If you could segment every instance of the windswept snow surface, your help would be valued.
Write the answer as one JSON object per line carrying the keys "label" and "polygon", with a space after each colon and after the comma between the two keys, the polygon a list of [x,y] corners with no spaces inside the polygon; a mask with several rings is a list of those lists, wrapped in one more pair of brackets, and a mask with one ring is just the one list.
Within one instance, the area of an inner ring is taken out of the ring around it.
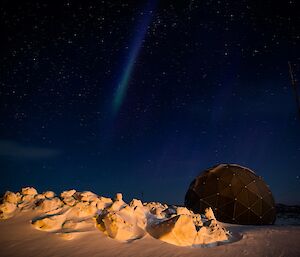
{"label": "windswept snow surface", "polygon": [[0,256],[121,256],[221,256],[300,256],[300,228],[296,226],[249,226],[231,225],[217,222],[211,209],[207,210],[203,215],[195,214],[184,207],[169,206],[159,203],[143,203],[139,200],[134,199],[128,204],[123,201],[122,194],[117,194],[115,199],[100,197],[90,191],[78,192],[74,190],[65,191],[58,196],[51,190],[40,194],[33,188],[23,188],[20,193],[7,192],[0,207]]}

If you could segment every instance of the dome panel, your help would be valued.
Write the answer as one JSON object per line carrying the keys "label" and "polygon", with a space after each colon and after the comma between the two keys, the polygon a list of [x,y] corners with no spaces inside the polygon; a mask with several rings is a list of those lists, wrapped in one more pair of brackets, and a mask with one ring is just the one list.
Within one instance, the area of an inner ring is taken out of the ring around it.
{"label": "dome panel", "polygon": [[239,216],[243,213],[247,211],[248,211],[248,210],[247,206],[244,205],[239,202],[236,202],[235,205],[234,209],[234,213],[233,217],[237,218]]}
{"label": "dome panel", "polygon": [[220,192],[216,192],[218,193],[222,196],[232,198],[230,199],[234,199],[234,195],[230,186],[228,184],[227,187],[221,191]]}
{"label": "dome panel", "polygon": [[220,208],[225,205],[226,205],[234,201],[232,198],[233,197],[227,197],[223,195],[219,195],[218,200],[218,207]]}
{"label": "dome panel", "polygon": [[249,206],[249,204],[250,204],[248,195],[249,193],[247,189],[243,188],[236,196],[237,201],[244,203],[244,205]]}
{"label": "dome panel", "polygon": [[251,211],[255,213],[257,216],[261,216],[262,210],[262,201],[256,201],[251,207]]}

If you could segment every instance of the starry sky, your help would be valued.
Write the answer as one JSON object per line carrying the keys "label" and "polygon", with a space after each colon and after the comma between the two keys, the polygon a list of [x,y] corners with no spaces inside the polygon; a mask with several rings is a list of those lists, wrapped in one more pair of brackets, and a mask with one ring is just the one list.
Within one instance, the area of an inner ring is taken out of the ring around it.
{"label": "starry sky", "polygon": [[220,163],[236,163],[250,168],[263,178],[270,187],[277,202],[292,204],[300,204],[300,119],[288,67],[290,61],[296,78],[300,76],[300,24],[296,1],[247,0],[235,1],[198,0],[184,1],[153,0],[143,1],[26,1],[2,0],[0,7],[1,44],[0,55],[0,150],[1,177],[0,191],[10,190],[16,191],[25,186],[35,186],[39,191],[52,190],[59,192],[67,189],[90,190],[100,195],[112,196],[117,192],[123,192],[126,201],[134,197],[147,201],[157,201],[182,204],[189,184],[200,171]]}

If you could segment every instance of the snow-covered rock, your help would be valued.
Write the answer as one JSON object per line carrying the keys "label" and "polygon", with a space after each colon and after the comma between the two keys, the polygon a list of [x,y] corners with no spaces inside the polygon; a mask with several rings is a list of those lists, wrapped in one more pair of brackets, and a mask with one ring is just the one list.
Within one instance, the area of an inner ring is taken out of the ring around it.
{"label": "snow-covered rock", "polygon": [[47,198],[42,194],[38,194],[34,196],[34,199],[38,201],[39,200],[40,200]]}
{"label": "snow-covered rock", "polygon": [[[209,224],[207,228],[206,226],[206,230],[204,234],[203,232],[203,239],[204,237],[203,243],[200,244],[208,244],[220,241],[224,241],[228,239],[228,234],[226,230],[221,226],[220,226],[216,220],[217,219],[211,219]],[[197,233],[200,234],[200,231]]]}
{"label": "snow-covered rock", "polygon": [[149,233],[154,237],[168,243],[180,246],[189,246],[193,245],[196,237],[197,233],[192,217],[189,215],[178,215],[169,219],[168,219],[156,224],[150,225],[148,229]]}
{"label": "snow-covered rock", "polygon": [[206,210],[205,208],[205,217],[209,220],[215,220],[216,219],[213,212],[211,208],[207,208]]}
{"label": "snow-covered rock", "polygon": [[92,192],[88,191],[87,191],[80,193],[81,197],[81,201],[93,202],[97,201],[98,197],[97,195]]}
{"label": "snow-covered rock", "polygon": [[174,216],[161,222],[151,224],[148,228],[148,232],[154,237],[168,243],[180,246],[194,246],[206,244],[227,240],[228,236],[227,232],[219,225],[214,218],[206,222],[207,226],[203,225],[202,221],[196,219],[195,223],[195,216],[191,213],[187,213]]}
{"label": "snow-covered rock", "polygon": [[139,200],[133,199],[129,205],[124,202],[120,193],[116,195],[115,200],[112,205],[99,212],[97,219],[98,228],[110,237],[122,241],[128,241],[143,237],[146,233],[145,229],[147,222],[143,204]]}
{"label": "snow-covered rock", "polygon": [[191,215],[191,212],[185,207],[178,207],[176,210],[177,215]]}
{"label": "snow-covered rock", "polygon": [[102,210],[107,207],[111,206],[113,202],[111,198],[103,197],[99,197],[99,202],[98,200],[96,206],[98,210]]}
{"label": "snow-covered rock", "polygon": [[41,200],[41,201],[36,208],[37,209],[41,211],[46,213],[57,209],[62,207],[63,206],[63,202],[57,197],[55,197],[51,199],[45,199]]}
{"label": "snow-covered rock", "polygon": [[119,211],[119,210],[127,205],[123,200],[122,198],[122,194],[121,193],[117,193],[115,199],[109,208],[110,211]]}
{"label": "snow-covered rock", "polygon": [[78,202],[75,206],[71,208],[72,215],[81,218],[88,217],[92,217],[96,215],[97,211],[97,208],[95,206],[88,204],[90,203],[84,202]]}
{"label": "snow-covered rock", "polygon": [[105,230],[104,230],[107,234],[110,237],[118,240],[125,241],[136,239],[141,237],[145,234],[144,230],[135,224],[131,221],[127,219],[122,215],[115,213],[111,212],[104,216],[102,220],[103,224],[104,224]]}
{"label": "snow-covered rock", "polygon": [[193,214],[193,221],[196,227],[200,227],[203,226],[203,221],[202,223],[201,215],[199,214]]}
{"label": "snow-covered rock", "polygon": [[36,195],[38,194],[35,195],[31,194],[25,194],[27,195],[22,195],[21,200],[23,202],[30,202],[34,200]]}
{"label": "snow-covered rock", "polygon": [[23,187],[21,191],[22,195],[35,195],[37,194],[37,190],[35,188],[31,187],[25,187],[24,189]]}
{"label": "snow-covered rock", "polygon": [[64,222],[66,218],[65,215],[57,215],[53,216],[48,216],[44,218],[35,220],[33,221],[32,222],[33,227],[39,230],[48,231],[53,231],[61,229]]}
{"label": "snow-covered rock", "polygon": [[78,201],[74,198],[72,197],[68,197],[70,198],[64,198],[63,201],[65,204],[72,207],[73,206],[75,206]]}
{"label": "snow-covered rock", "polygon": [[17,209],[17,208],[16,204],[8,202],[4,202],[3,204],[0,204],[0,219],[7,219],[13,216],[15,212]]}
{"label": "snow-covered rock", "polygon": [[47,191],[43,193],[43,196],[49,199],[52,198],[56,197],[55,196],[55,193],[52,191]]}
{"label": "snow-covered rock", "polygon": [[90,191],[78,192],[75,189],[62,192],[58,198],[53,191],[47,191],[39,195],[33,187],[22,188],[21,193],[6,192],[3,198],[3,202],[0,206],[0,219],[7,219],[14,216],[18,212],[22,212],[28,210],[38,211],[38,216],[32,220],[32,226],[37,229],[43,231],[54,232],[62,238],[69,240],[74,238],[81,231],[85,231],[92,228],[96,225],[103,233],[112,238],[121,241],[132,241],[143,237],[147,234],[159,240],[172,244],[180,246],[196,246],[210,244],[228,240],[229,236],[228,232],[216,221],[214,214],[211,208],[206,209],[204,215],[196,214],[184,207],[170,206],[157,202],[144,203],[138,199],[134,199],[128,204],[124,201],[121,193],[116,194],[114,199],[99,196]]}
{"label": "snow-covered rock", "polygon": [[73,206],[78,202],[75,198],[71,196],[72,197],[69,197],[63,198],[63,202],[67,205],[69,206]]}
{"label": "snow-covered rock", "polygon": [[64,198],[72,197],[76,192],[77,191],[73,189],[71,190],[65,191],[60,194],[61,198],[65,199]]}
{"label": "snow-covered rock", "polygon": [[21,201],[21,197],[20,193],[16,193],[8,191],[7,191],[4,196],[4,201],[7,202],[14,204],[16,204]]}
{"label": "snow-covered rock", "polygon": [[154,202],[149,202],[151,203],[147,203],[145,206],[149,211],[150,213],[154,215],[158,218],[162,218],[161,219],[166,217],[166,211],[168,208],[168,206],[160,203]]}

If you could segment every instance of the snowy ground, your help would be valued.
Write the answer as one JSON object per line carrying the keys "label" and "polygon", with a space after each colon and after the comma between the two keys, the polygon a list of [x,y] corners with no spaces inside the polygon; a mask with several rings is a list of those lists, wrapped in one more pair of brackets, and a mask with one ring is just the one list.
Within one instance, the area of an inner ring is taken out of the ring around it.
{"label": "snowy ground", "polygon": [[[153,234],[145,233],[141,230],[137,230],[140,237],[135,240],[115,240],[119,237],[132,236],[132,231],[125,227],[122,234],[111,233],[114,227],[110,221],[105,228],[110,229],[110,233],[101,230],[96,220],[90,217],[95,209],[85,208],[89,205],[76,204],[69,202],[73,207],[77,205],[81,208],[69,208],[64,204],[61,209],[57,209],[58,200],[53,200],[54,196],[49,193],[47,195],[52,201],[46,201],[47,197],[33,208],[28,202],[32,202],[32,198],[21,196],[26,200],[19,204],[23,209],[22,211],[14,210],[13,206],[8,206],[6,219],[0,221],[0,256],[74,256],[96,256],[107,257],[116,256],[120,257],[139,256],[168,256],[172,257],[179,256],[228,256],[232,257],[239,256],[300,256],[300,226],[281,225],[267,226],[247,226],[224,224],[219,224],[218,228],[225,227],[231,234],[229,240],[221,240],[217,243],[213,244],[186,246],[175,246],[172,237],[161,238],[158,236],[154,239]],[[155,203],[156,208],[153,218],[160,216],[160,221],[165,221],[161,215],[165,213],[158,210]],[[184,217],[187,215],[185,209],[178,209],[177,212]],[[168,219],[168,223],[179,215],[175,213]],[[98,208],[104,202],[108,202],[108,198],[102,199],[102,203],[98,202]],[[118,210],[120,203],[120,198],[113,208]],[[178,222],[171,226],[176,233]],[[91,200],[93,195],[87,193],[85,197]],[[220,234],[215,234],[214,240],[219,238]],[[209,233],[220,233],[219,229]],[[205,224],[206,217],[201,217]],[[15,201],[12,196],[9,201]],[[134,202],[134,205],[139,205],[139,202]],[[64,219],[63,225],[61,225],[61,219]],[[137,221],[130,219],[130,223]],[[121,213],[126,220],[127,211],[125,216]],[[65,198],[70,198],[66,193]],[[40,195],[34,198],[42,198]],[[279,222],[280,225],[287,222]],[[168,239],[172,243],[167,243]]]}

